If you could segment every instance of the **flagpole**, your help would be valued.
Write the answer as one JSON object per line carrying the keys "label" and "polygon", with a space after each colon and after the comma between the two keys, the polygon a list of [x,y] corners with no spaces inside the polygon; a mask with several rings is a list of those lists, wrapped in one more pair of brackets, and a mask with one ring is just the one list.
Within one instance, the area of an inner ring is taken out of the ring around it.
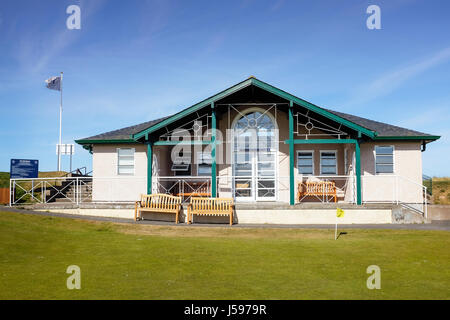
{"label": "flagpole", "polygon": [[336,219],[335,224],[335,241],[337,238],[337,225],[338,219],[336,214],[336,218],[334,219]]}
{"label": "flagpole", "polygon": [[61,153],[62,133],[62,103],[63,83],[63,72],[61,72],[60,75],[60,105],[59,124],[59,135],[58,154],[58,171],[61,171]]}

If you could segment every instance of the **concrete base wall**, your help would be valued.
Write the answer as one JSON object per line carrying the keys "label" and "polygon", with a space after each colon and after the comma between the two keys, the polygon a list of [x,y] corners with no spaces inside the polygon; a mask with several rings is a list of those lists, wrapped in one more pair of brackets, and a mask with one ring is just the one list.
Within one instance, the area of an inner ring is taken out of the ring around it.
{"label": "concrete base wall", "polygon": [[[234,223],[251,224],[335,224],[336,220],[336,209],[301,209],[295,210],[241,210],[237,209],[234,218]],[[338,223],[343,224],[379,224],[392,223],[392,209],[363,209],[346,209],[344,217],[338,219]],[[79,215],[134,219],[134,209],[99,209],[95,208],[89,209],[81,209],[60,209],[40,210],[43,211]],[[219,216],[194,216],[194,223],[228,223],[228,217]],[[144,213],[144,219],[167,221],[174,221],[176,215],[172,214]],[[180,218],[180,222],[186,221],[185,213],[181,213]]]}
{"label": "concrete base wall", "polygon": [[431,220],[450,220],[450,205],[429,205],[428,208],[428,219]]}

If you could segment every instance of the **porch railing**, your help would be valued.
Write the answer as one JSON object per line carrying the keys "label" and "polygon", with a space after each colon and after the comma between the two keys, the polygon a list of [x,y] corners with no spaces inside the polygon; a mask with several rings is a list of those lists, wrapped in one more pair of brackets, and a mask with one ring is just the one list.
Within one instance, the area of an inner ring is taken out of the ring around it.
{"label": "porch railing", "polygon": [[[130,203],[135,201],[141,193],[147,193],[147,177],[126,176],[122,177],[104,177],[100,178],[86,177],[67,177],[24,179],[10,179],[10,206],[26,203],[40,203],[63,202],[78,204],[89,202],[99,203],[126,202]],[[183,197],[183,201],[188,202],[192,196],[211,196],[212,184],[216,183],[217,196],[224,197],[236,197],[238,187],[243,194],[249,194],[249,189],[258,200],[289,202],[290,178],[285,176],[280,177],[264,176],[253,177],[218,175],[216,181],[212,181],[211,176],[153,176],[152,192],[175,194]],[[401,205],[422,214],[427,218],[427,187],[399,175],[364,175],[361,180],[362,198],[362,203],[393,203]],[[294,188],[296,197],[296,203],[312,201],[327,202],[333,201],[328,193],[318,194],[311,197],[298,196],[299,187],[306,186],[306,181],[329,181],[335,184],[337,199],[339,203],[356,203],[356,178],[350,174],[346,176],[297,176]]]}

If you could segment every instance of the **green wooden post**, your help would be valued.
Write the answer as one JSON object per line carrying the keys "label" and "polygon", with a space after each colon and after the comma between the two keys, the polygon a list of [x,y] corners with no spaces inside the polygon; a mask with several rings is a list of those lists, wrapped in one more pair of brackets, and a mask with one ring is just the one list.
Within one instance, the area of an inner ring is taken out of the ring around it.
{"label": "green wooden post", "polygon": [[212,167],[211,189],[212,198],[217,196],[217,192],[216,187],[217,187],[216,174],[216,113],[215,109],[214,102],[211,103],[212,113],[212,123],[211,121],[212,131],[211,143],[212,149],[211,147]]}
{"label": "green wooden post", "polygon": [[355,167],[356,173],[356,178],[357,198],[357,205],[361,205],[362,203],[361,181],[361,168],[360,151],[360,147],[359,140],[357,140],[355,144],[355,157],[356,163]]}
{"label": "green wooden post", "polygon": [[289,165],[290,181],[289,186],[290,184],[290,205],[294,205],[295,201],[295,187],[294,166],[294,128],[293,107],[293,101],[290,101],[289,112]]}
{"label": "green wooden post", "polygon": [[152,143],[149,141],[145,142],[147,143],[147,194],[151,194],[152,192],[152,161],[153,157],[152,156]]}

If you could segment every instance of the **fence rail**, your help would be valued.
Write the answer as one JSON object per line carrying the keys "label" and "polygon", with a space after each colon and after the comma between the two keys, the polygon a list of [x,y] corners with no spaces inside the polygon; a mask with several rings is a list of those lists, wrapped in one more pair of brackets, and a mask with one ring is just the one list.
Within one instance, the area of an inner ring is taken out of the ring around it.
{"label": "fence rail", "polygon": [[[132,202],[136,201],[140,194],[145,194],[147,190],[147,177],[125,176],[123,177],[61,177],[26,179],[10,179],[9,198],[9,206],[26,203],[39,203],[66,202],[79,205],[86,202],[101,203]],[[212,183],[216,183],[217,196],[239,198],[245,200],[289,202],[289,177],[284,177],[261,176],[253,177],[218,175],[216,181],[212,181],[211,176],[153,176],[152,181],[152,193],[162,193],[180,195],[186,203],[193,196],[212,196]],[[427,207],[428,203],[426,187],[407,178],[395,175],[379,175],[375,176],[362,176],[362,203],[395,203],[419,212],[427,218]],[[331,198],[328,191],[322,194],[317,193],[311,197],[299,196],[299,188],[305,187],[308,181],[326,181],[334,183],[338,203],[356,203],[356,179],[353,175],[339,176],[297,176],[295,180],[295,187],[296,203],[313,201],[330,202]]]}

